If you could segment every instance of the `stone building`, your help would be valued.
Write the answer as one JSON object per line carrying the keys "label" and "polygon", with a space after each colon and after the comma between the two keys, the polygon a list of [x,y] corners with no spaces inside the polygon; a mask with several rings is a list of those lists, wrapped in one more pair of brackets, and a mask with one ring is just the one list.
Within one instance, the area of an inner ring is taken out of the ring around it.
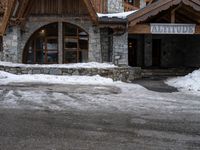
{"label": "stone building", "polygon": [[[117,19],[99,18],[95,9],[94,4],[89,0],[76,0],[72,1],[68,0],[23,0],[13,0],[7,1],[5,0],[0,3],[5,2],[8,9],[4,9],[5,13],[2,11],[1,16],[2,22],[1,33],[2,35],[1,42],[3,42],[3,49],[0,53],[0,59],[3,61],[7,61],[20,63],[37,64],[71,63],[84,62],[89,62],[93,61],[100,62],[112,62],[121,65],[127,65],[127,53],[128,49],[127,44],[126,19]],[[123,12],[124,10],[122,0],[115,1],[109,0],[107,2],[107,12]]]}
{"label": "stone building", "polygon": [[[6,61],[31,64],[44,64],[89,62],[93,61],[98,62],[111,62],[117,65],[127,65],[145,68],[150,67],[157,68],[161,67],[165,68],[174,67],[200,67],[200,52],[199,48],[200,32],[200,1],[190,0],[98,0],[76,0],[72,1],[68,0],[13,0],[2,0],[0,6],[0,33],[1,35],[0,42],[3,48],[0,49],[0,57],[1,61]],[[127,13],[123,13],[123,11],[138,10]],[[111,16],[107,13],[116,13]],[[104,13],[104,15],[97,13]]]}

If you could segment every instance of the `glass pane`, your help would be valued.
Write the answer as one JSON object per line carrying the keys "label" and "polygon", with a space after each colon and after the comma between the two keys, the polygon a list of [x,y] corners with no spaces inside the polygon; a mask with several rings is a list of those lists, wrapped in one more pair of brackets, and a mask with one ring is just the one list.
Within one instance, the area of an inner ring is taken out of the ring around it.
{"label": "glass pane", "polygon": [[45,52],[43,51],[36,51],[36,63],[43,64],[41,63],[45,63]]}
{"label": "glass pane", "polygon": [[32,46],[30,45],[28,48],[27,61],[27,63],[32,64],[34,63],[34,50]]}
{"label": "glass pane", "polygon": [[47,54],[47,59],[48,63],[58,63],[58,51],[48,51]]}
{"label": "glass pane", "polygon": [[79,39],[79,45],[80,49],[88,50],[88,40],[83,39]]}
{"label": "glass pane", "polygon": [[79,54],[79,62],[85,62],[83,63],[88,62],[88,51],[80,51]]}
{"label": "glass pane", "polygon": [[65,63],[77,63],[77,52],[75,51],[67,51],[66,50],[64,59]]}
{"label": "glass pane", "polygon": [[67,37],[64,41],[64,44],[65,48],[77,48],[78,46],[78,40],[76,39],[67,39]]}
{"label": "glass pane", "polygon": [[36,49],[39,50],[45,49],[45,43],[44,39],[40,38],[36,39]]}
{"label": "glass pane", "polygon": [[64,24],[64,35],[67,36],[77,36],[77,27],[73,25],[69,24]]}
{"label": "glass pane", "polygon": [[79,30],[79,36],[88,36],[88,34],[86,32]]}
{"label": "glass pane", "polygon": [[53,23],[55,24],[51,24],[43,27],[39,32],[40,32],[40,36],[58,36],[58,23]]}
{"label": "glass pane", "polygon": [[48,52],[50,50],[57,50],[58,48],[58,43],[57,39],[48,39],[47,42],[47,48]]}

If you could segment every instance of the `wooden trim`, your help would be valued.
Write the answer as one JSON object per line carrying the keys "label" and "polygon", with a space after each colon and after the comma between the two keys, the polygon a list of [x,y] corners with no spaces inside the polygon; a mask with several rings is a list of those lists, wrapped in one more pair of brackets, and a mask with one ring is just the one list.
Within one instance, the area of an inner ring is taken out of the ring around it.
{"label": "wooden trim", "polygon": [[95,25],[99,24],[98,23],[98,17],[94,8],[92,4],[91,0],[83,0],[83,1],[85,4],[89,12],[91,18]]}
{"label": "wooden trim", "polygon": [[155,2],[150,5],[146,6],[145,8],[138,11],[128,16],[128,21],[130,26],[133,26],[138,23],[147,20],[149,17],[157,15],[160,12],[164,10],[166,10],[175,5],[181,4],[181,2],[193,8],[194,10],[199,11],[200,11],[200,1],[198,0],[160,0],[156,2]]}
{"label": "wooden trim", "polygon": [[128,32],[130,34],[150,34],[151,33],[150,29],[150,25],[148,24],[137,24],[137,25],[129,27]]}
{"label": "wooden trim", "polygon": [[196,28],[195,34],[200,34],[200,25],[197,25]]}
{"label": "wooden trim", "polygon": [[4,34],[9,22],[9,20],[14,10],[14,7],[16,3],[16,0],[8,0],[7,3],[7,4],[4,15],[2,21],[2,23],[0,25],[0,35],[2,36]]}
{"label": "wooden trim", "polygon": [[[151,34],[151,29],[150,24],[138,24],[134,26],[130,26],[128,30],[128,33],[131,34]],[[200,32],[200,25],[196,25],[195,35],[196,34],[198,34],[199,36]]]}

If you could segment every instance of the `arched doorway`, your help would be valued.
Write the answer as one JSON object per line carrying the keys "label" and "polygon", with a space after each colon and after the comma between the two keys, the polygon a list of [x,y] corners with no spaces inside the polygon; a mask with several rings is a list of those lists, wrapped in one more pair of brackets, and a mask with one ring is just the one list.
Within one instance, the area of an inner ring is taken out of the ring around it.
{"label": "arched doorway", "polygon": [[[62,63],[70,63],[87,62],[88,60],[88,43],[89,37],[87,33],[82,29],[77,26],[74,25],[69,23],[62,23],[62,26],[59,26],[58,23],[53,23],[44,26],[37,30],[30,38],[25,47],[23,57],[23,63],[32,64],[57,64],[60,58],[62,61]],[[58,32],[62,31],[62,33]],[[62,57],[62,60],[61,58],[58,57]],[[61,54],[63,55],[58,55]]]}

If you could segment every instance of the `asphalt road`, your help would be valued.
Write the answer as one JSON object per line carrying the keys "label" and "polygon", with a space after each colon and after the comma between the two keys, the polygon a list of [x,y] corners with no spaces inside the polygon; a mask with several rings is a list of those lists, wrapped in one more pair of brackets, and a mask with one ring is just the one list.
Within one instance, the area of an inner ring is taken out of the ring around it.
{"label": "asphalt road", "polygon": [[[15,109],[0,108],[0,150],[200,150],[200,119],[199,110],[189,111],[178,111],[170,112],[164,111],[162,112],[152,109],[141,112],[139,108],[132,112],[115,111],[111,109],[107,111],[96,110],[74,110],[72,109],[63,111],[43,110]],[[17,89],[25,88],[24,90],[38,89],[36,87],[13,86],[6,89],[12,88],[12,90]],[[199,97],[193,97],[191,101],[200,100]],[[87,91],[90,87],[86,87],[82,89]],[[43,90],[47,90],[50,87],[46,86]],[[118,93],[111,90],[112,94],[116,94]],[[191,97],[188,94],[188,101]],[[5,89],[5,87],[0,87],[0,89]],[[51,87],[51,91],[56,89]],[[100,93],[91,93],[95,95]],[[69,86],[66,88],[69,90]],[[179,100],[177,96],[177,102]]]}

